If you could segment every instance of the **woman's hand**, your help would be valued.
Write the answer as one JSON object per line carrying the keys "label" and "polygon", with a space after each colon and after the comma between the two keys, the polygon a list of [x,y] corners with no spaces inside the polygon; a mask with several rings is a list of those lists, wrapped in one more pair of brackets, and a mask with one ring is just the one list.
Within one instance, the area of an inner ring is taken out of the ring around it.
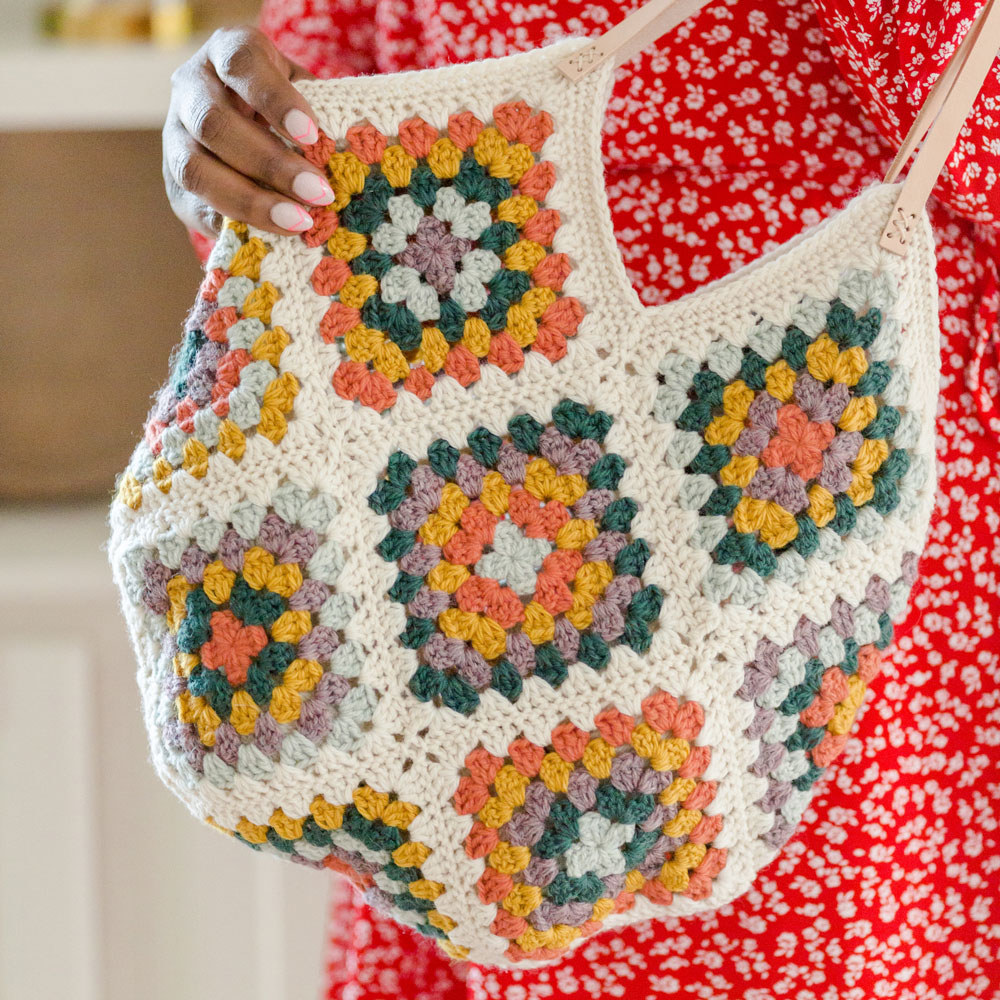
{"label": "woman's hand", "polygon": [[270,128],[303,148],[318,140],[314,114],[291,82],[313,76],[284,57],[262,33],[251,27],[217,30],[203,47],[173,74],[171,100],[163,135],[163,172],[172,209],[184,224],[209,236],[218,233],[223,214],[279,235],[305,231],[314,223],[303,207],[330,204],[335,198],[323,172],[275,136]]}

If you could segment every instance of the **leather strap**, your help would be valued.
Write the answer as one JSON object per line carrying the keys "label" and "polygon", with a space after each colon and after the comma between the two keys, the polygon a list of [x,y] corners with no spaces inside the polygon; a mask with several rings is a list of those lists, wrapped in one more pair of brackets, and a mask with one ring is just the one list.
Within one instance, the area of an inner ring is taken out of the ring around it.
{"label": "leather strap", "polygon": [[929,94],[906,137],[885,178],[886,184],[895,182],[902,168],[926,134],[925,139],[906,177],[880,241],[880,247],[902,256],[908,249],[913,231],[1000,48],[1000,1],[987,0],[976,20]]}
{"label": "leather strap", "polygon": [[[880,246],[899,255],[905,255],[918,220],[1000,48],[1000,0],[986,0],[976,20],[933,87],[903,142],[885,178],[885,183],[893,183],[922,140],[922,145],[907,175],[880,241]],[[609,30],[557,64],[557,68],[570,80],[579,80],[609,60],[621,64],[708,4],[709,0],[650,0]]]}
{"label": "leather strap", "polygon": [[981,20],[976,20],[958,49],[954,52],[926,98],[911,126],[884,178],[884,183],[891,184],[897,181],[906,163],[914,153],[932,125],[952,87],[960,69],[965,63],[972,43],[979,33],[982,26]]}
{"label": "leather strap", "polygon": [[560,61],[556,67],[570,80],[577,81],[610,59],[614,59],[616,65],[623,63],[708,4],[711,0],[650,0],[609,30],[578,51]]}

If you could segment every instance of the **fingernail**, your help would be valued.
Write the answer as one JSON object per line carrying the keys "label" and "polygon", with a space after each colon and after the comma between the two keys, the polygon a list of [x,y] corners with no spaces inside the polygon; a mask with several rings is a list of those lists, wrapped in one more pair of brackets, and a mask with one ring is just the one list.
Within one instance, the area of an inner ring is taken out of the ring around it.
{"label": "fingernail", "polygon": [[309,214],[300,206],[291,203],[283,202],[275,205],[270,212],[271,219],[277,227],[293,232],[303,232],[313,227],[313,221]]}
{"label": "fingernail", "polygon": [[293,193],[307,203],[325,205],[331,203],[335,197],[331,187],[325,180],[313,173],[304,171],[296,176],[292,185]]}
{"label": "fingernail", "polygon": [[318,139],[318,131],[314,122],[305,114],[297,109],[293,109],[285,116],[284,125],[286,130],[293,140],[302,145],[311,145],[316,143]]}

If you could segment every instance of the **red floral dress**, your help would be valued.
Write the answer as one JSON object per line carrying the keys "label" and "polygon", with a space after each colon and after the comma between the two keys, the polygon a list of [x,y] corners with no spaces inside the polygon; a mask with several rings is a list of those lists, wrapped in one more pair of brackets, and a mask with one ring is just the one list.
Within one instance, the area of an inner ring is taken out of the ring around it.
{"label": "red floral dress", "polygon": [[[996,64],[930,207],[938,244],[943,366],[938,424],[939,498],[912,605],[854,736],[816,795],[799,832],[743,898],[709,915],[649,923],[596,935],[561,963],[541,970],[505,971],[449,963],[433,946],[368,909],[340,882],[333,891],[327,960],[327,995],[348,1000],[584,997],[839,1000],[1000,997],[998,815],[1000,711],[1000,459],[997,223],[1000,218],[1000,69]],[[980,7],[981,0],[930,0],[922,4],[842,0],[718,0],[620,73],[606,121],[606,181],[621,253],[644,303],[657,304],[681,296],[777,246],[841,207],[863,186],[879,178],[929,86]],[[285,52],[321,76],[383,72],[479,58],[534,46],[567,30],[596,34],[638,3],[612,0],[266,0],[261,24]]]}

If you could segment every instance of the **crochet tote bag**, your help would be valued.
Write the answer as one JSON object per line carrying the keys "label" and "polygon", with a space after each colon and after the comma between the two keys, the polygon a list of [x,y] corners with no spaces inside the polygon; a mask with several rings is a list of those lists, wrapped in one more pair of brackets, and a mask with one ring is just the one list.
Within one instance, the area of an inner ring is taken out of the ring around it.
{"label": "crochet tote bag", "polygon": [[604,189],[599,138],[616,59],[701,5],[654,2],[592,44],[578,38],[508,58],[391,76],[301,83],[322,130],[308,157],[326,168],[337,199],[302,236],[277,237],[227,220],[164,385],[112,504],[110,557],[136,653],[145,724],[157,774],[197,817],[255,851],[350,876],[371,902],[460,958],[501,965],[553,960],[602,927],[713,909],[741,895],[796,829],[816,782],[841,751],[915,577],[933,500],[933,424],[938,376],[935,260],[923,203],[996,48],[998,8],[990,6],[937,89],[900,160],[945,103],[906,184],[876,184],[819,227],[727,278],[670,304],[644,308],[625,277]]}

